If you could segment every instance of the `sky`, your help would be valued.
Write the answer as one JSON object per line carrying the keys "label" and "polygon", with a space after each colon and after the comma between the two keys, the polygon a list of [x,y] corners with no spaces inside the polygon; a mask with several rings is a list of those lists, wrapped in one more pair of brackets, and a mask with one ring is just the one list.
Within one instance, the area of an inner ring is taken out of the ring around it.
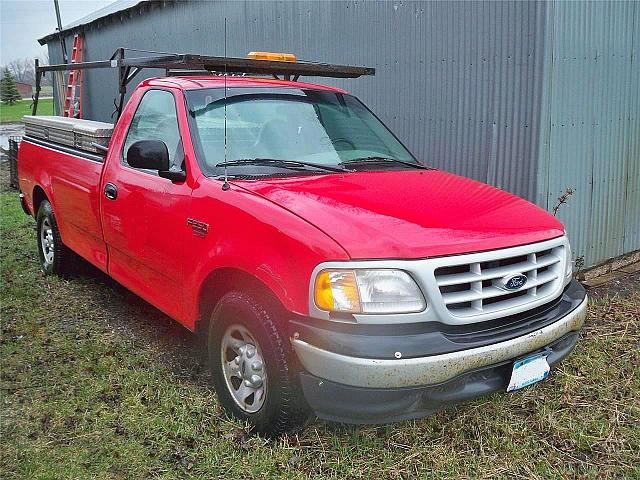
{"label": "sky", "polygon": [[[57,24],[53,0],[0,0],[0,64],[5,64],[17,58],[34,58],[46,52],[45,47],[40,46],[37,39],[55,31]],[[62,24],[64,26],[91,13],[113,2],[115,0],[59,0]]]}

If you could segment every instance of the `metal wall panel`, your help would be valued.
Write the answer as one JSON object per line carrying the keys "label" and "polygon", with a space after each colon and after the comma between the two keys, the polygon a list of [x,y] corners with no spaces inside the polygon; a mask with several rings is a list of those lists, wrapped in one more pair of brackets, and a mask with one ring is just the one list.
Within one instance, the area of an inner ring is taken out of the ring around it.
{"label": "metal wall panel", "polygon": [[[640,80],[638,56],[640,2],[370,2],[356,1],[266,2],[181,1],[146,5],[85,30],[86,60],[106,59],[120,46],[159,51],[224,55],[224,21],[227,17],[227,55],[240,57],[253,50],[286,51],[296,53],[300,59],[372,66],[378,71],[375,77],[350,80],[316,80],[348,89],[367,103],[418,156],[434,166],[496,185],[550,209],[567,186],[577,190],[558,215],[567,226],[576,256],[585,256],[586,266],[640,248]],[[117,71],[86,71],[84,112],[91,118],[108,122],[117,92]],[[59,45],[55,41],[49,44],[51,62],[60,61]]]}
{"label": "metal wall panel", "polygon": [[638,92],[640,88],[640,79],[637,57],[639,3],[633,2],[559,2],[550,4],[548,12],[547,60],[544,86],[542,144],[539,168],[539,200],[550,210],[567,186],[576,189],[568,204],[561,207],[558,216],[568,229],[575,256],[583,256],[587,267],[640,248],[640,167],[640,125]]}
{"label": "metal wall panel", "polygon": [[623,251],[626,253],[640,248],[640,6],[636,1],[633,16],[633,36],[631,50],[631,65],[629,69],[629,87],[631,95],[629,97],[629,115],[628,119],[629,125],[626,141],[628,142],[628,160],[627,181],[625,195],[625,214]]}
{"label": "metal wall panel", "polygon": [[[122,20],[89,29],[85,32],[86,60],[107,58],[119,46],[161,51],[187,51],[219,55],[224,53],[224,18],[227,17],[227,54],[241,57],[251,50],[289,51],[306,60],[373,66],[377,69],[376,77],[353,80],[318,81],[341,86],[357,95],[378,114],[412,151],[432,165],[493,184],[530,199],[535,195],[539,99],[545,5],[534,2],[278,2],[178,2],[136,14],[125,14]],[[88,71],[86,77],[84,112],[91,118],[107,121],[113,109],[112,99],[116,94],[116,72]],[[59,59],[57,43],[50,43],[51,60]]]}

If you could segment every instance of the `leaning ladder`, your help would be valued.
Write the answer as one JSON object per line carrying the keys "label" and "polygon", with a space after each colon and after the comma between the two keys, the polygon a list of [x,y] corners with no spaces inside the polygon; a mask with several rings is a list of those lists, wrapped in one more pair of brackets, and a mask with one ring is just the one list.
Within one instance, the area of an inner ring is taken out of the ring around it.
{"label": "leaning ladder", "polygon": [[[83,70],[70,70],[68,77],[68,81],[64,107],[63,116],[68,117],[82,118],[82,98]],[[83,63],[83,37],[79,33],[74,36],[71,63]]]}

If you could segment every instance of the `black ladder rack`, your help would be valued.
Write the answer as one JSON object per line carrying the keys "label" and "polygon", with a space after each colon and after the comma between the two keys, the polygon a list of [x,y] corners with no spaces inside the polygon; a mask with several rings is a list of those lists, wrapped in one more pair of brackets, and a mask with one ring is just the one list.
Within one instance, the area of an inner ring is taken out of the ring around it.
{"label": "black ladder rack", "polygon": [[270,75],[277,79],[280,74],[284,80],[297,81],[300,76],[310,76],[340,78],[357,78],[364,75],[375,75],[375,68],[306,62],[291,62],[260,60],[232,57],[222,57],[191,54],[164,54],[130,58],[125,58],[125,48],[118,48],[109,60],[40,66],[38,60],[35,61],[36,83],[35,93],[33,100],[32,115],[36,114],[42,76],[48,71],[61,71],[106,68],[119,68],[119,97],[114,113],[118,119],[122,111],[127,86],[140,71],[146,68],[165,70],[167,76],[174,75],[178,72],[182,74],[210,72],[211,73]]}

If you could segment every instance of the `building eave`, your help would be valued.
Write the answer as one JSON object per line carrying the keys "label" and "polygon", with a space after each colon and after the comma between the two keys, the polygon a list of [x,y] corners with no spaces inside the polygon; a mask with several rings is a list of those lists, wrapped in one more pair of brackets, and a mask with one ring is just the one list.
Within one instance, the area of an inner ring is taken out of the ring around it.
{"label": "building eave", "polygon": [[41,46],[53,41],[59,41],[60,35],[67,36],[106,24],[117,19],[122,19],[131,15],[134,11],[139,12],[147,8],[151,9],[159,6],[162,7],[169,3],[173,3],[174,0],[120,0],[113,3],[63,27],[61,31],[55,31],[37,40]]}

